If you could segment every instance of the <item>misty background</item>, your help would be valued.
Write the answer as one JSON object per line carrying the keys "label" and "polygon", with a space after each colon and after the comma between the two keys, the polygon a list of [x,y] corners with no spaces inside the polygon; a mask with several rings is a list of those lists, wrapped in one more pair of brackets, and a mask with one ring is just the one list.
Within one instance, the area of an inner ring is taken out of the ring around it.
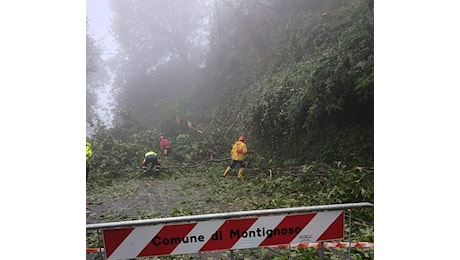
{"label": "misty background", "polygon": [[184,158],[197,159],[220,156],[237,136],[245,133],[260,156],[283,157],[291,164],[315,160],[333,162],[339,160],[351,160],[353,164],[373,165],[374,71],[373,0],[253,0],[177,0],[137,1],[110,0],[87,5],[87,37],[86,110],[87,136],[106,128],[115,129],[107,134],[139,147],[139,139],[149,145],[160,135],[168,135],[175,144],[184,144]]}
{"label": "misty background", "polygon": [[200,69],[206,65],[206,53],[209,47],[209,29],[214,1],[87,1],[87,121],[100,120],[110,127],[116,110],[134,108],[137,115],[153,122],[156,111],[154,104],[162,100],[173,102],[178,101],[187,97],[195,86],[194,82]]}

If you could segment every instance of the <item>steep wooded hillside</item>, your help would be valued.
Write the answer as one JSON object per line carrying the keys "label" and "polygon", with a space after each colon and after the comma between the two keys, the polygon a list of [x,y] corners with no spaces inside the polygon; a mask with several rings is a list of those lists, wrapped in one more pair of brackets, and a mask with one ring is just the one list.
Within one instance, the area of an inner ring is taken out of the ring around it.
{"label": "steep wooded hillside", "polygon": [[259,1],[240,1],[238,5],[229,7],[225,5],[218,7],[218,21],[213,29],[208,67],[202,72],[203,78],[197,94],[197,100],[209,99],[204,113],[215,127],[217,136],[228,138],[227,147],[240,132],[246,134],[251,147],[258,155],[290,164],[296,164],[314,161],[332,162],[345,161],[351,165],[373,166],[373,69],[374,65],[373,46],[373,2],[360,0],[344,1],[268,1],[267,5]]}

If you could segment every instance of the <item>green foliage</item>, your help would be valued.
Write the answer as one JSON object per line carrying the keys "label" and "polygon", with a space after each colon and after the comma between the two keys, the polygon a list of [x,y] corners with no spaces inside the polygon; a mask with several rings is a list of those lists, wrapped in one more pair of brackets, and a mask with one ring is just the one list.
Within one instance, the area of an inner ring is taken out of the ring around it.
{"label": "green foliage", "polygon": [[189,208],[174,208],[171,214],[172,217],[179,216],[183,216],[192,215],[192,210]]}
{"label": "green foliage", "polygon": [[190,136],[189,136],[185,134],[181,134],[176,137],[175,144],[175,154],[176,158],[180,161],[189,160],[187,161],[192,161],[193,157],[195,157],[199,151],[196,143],[194,144],[190,144]]}
{"label": "green foliage", "polygon": [[[108,128],[101,124],[96,126],[89,140],[92,144],[93,152],[93,157],[91,161],[91,171],[96,172],[108,180],[112,179],[109,177],[117,177],[122,176],[130,172],[134,169],[139,169],[145,153],[150,150],[158,152],[159,134],[156,129],[150,130],[141,122],[136,119],[131,113],[125,111],[120,113],[121,120],[112,128]],[[104,184],[110,185],[110,180]]]}
{"label": "green foliage", "polygon": [[[135,169],[123,176],[119,175],[112,175],[112,185],[88,185],[87,198],[91,201],[100,202],[104,204],[118,203],[120,207],[107,210],[96,216],[99,222],[113,222],[117,221],[230,212],[250,210],[322,205],[359,202],[373,202],[373,170],[360,167],[351,168],[339,161],[332,165],[317,163],[305,165],[300,173],[296,174],[281,171],[270,178],[266,172],[260,172],[250,168],[245,170],[244,180],[237,179],[235,170],[225,178],[221,176],[227,164],[223,162],[195,167],[173,168],[156,177],[141,177]],[[350,231],[353,241],[366,241],[370,242],[374,241],[373,208],[345,210],[345,242],[349,239]],[[289,254],[297,259],[318,259],[320,249],[312,248],[295,248],[280,250],[261,248],[262,249],[239,250],[234,253],[239,259],[262,256],[271,259],[288,259]],[[372,249],[352,249],[352,259],[372,259],[373,255]],[[344,249],[325,249],[324,255],[329,259],[339,259],[349,253]],[[96,234],[89,232],[87,236],[87,247],[101,246]],[[100,176],[96,172],[89,184],[94,184]],[[170,167],[176,161],[168,161]],[[181,256],[187,259],[193,256]],[[223,256],[229,252],[222,252]]]}
{"label": "green foliage", "polygon": [[[270,0],[271,7],[283,13],[282,17],[264,13],[266,9],[253,8],[242,3],[235,8],[237,13],[243,9],[252,10],[254,18],[262,14],[269,16],[271,29],[261,28],[265,33],[263,37],[269,44],[258,45],[256,40],[247,34],[250,29],[238,27],[245,40],[225,42],[217,42],[215,47],[221,56],[220,63],[216,61],[209,73],[214,73],[218,88],[214,90],[225,102],[218,105],[215,117],[227,122],[236,121],[239,129],[252,137],[252,147],[268,158],[279,158],[281,162],[290,159],[292,164],[321,160],[330,163],[337,159],[348,160],[341,151],[333,155],[329,153],[330,138],[335,139],[334,145],[342,147],[353,154],[353,163],[373,165],[372,147],[363,150],[360,146],[369,146],[373,141],[372,129],[373,125],[373,13],[367,2],[358,0],[345,2],[335,1],[313,1],[281,3]],[[361,144],[360,131],[364,131],[366,144]],[[222,54],[230,44],[234,48],[228,51],[226,57]],[[342,133],[340,139],[322,132],[333,134]],[[315,152],[310,152],[312,144]],[[232,66],[223,65],[232,62]]]}

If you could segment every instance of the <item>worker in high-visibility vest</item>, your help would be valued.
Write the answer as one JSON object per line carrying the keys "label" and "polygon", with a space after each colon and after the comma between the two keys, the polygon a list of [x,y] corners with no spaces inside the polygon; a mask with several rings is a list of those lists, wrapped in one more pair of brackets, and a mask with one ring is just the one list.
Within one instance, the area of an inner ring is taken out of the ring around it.
{"label": "worker in high-visibility vest", "polygon": [[92,147],[90,142],[86,141],[86,180],[87,182],[90,170],[90,161],[92,157],[93,153],[92,151]]}
{"label": "worker in high-visibility vest", "polygon": [[159,172],[160,161],[158,158],[158,154],[152,151],[148,151],[150,152],[145,153],[144,158],[142,162],[142,169],[144,174],[146,174],[148,170],[148,166],[149,164],[151,165],[150,169],[155,169],[156,172]]}
{"label": "worker in high-visibility vest", "polygon": [[[87,181],[89,176],[90,168],[90,162],[93,155],[92,146],[90,142],[86,141],[86,183]],[[90,212],[88,206],[86,208],[86,213],[88,214]]]}

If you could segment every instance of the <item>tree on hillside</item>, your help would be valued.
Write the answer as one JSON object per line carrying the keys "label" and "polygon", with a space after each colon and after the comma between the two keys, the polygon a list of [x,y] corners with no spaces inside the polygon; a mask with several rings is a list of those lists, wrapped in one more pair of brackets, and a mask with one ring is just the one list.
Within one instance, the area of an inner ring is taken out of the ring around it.
{"label": "tree on hillside", "polygon": [[206,30],[207,18],[205,1],[199,0],[192,0],[170,1],[166,0],[148,1],[136,0],[132,1],[112,0],[110,6],[114,14],[111,27],[119,47],[119,52],[113,59],[115,77],[113,86],[115,90],[115,96],[117,111],[134,107],[135,115],[152,123],[159,114],[154,105],[161,100],[165,100],[173,102],[182,99],[193,84],[196,75],[203,63],[203,51],[206,47]]}
{"label": "tree on hillside", "polygon": [[86,28],[86,120],[87,124],[93,124],[98,117],[96,111],[98,107],[97,93],[95,92],[99,89],[104,86],[108,79],[108,72],[101,57],[102,53],[102,49],[98,46],[96,41],[93,36],[88,33],[88,20],[86,23],[87,27]]}

